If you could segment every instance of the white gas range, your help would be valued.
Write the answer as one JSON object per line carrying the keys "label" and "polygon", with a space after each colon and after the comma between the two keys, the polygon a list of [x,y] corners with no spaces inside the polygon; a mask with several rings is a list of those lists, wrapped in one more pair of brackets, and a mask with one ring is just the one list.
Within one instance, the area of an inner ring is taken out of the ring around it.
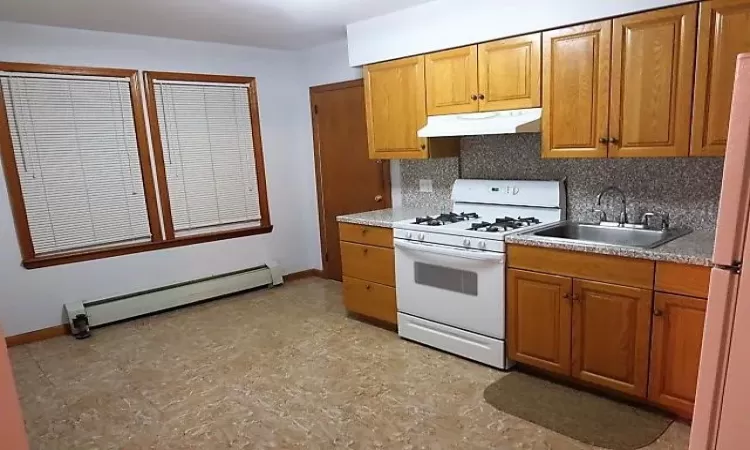
{"label": "white gas range", "polygon": [[505,350],[505,236],[511,233],[528,230],[565,219],[565,189],[562,181],[457,180],[452,189],[453,213],[418,218],[397,222],[393,225],[396,268],[396,281],[399,336],[502,369],[509,368]]}

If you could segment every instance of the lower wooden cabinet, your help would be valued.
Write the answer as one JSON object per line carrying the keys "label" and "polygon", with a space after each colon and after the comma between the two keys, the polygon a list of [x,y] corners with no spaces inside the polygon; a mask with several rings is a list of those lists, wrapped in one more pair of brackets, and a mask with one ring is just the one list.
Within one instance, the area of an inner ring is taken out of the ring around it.
{"label": "lower wooden cabinet", "polygon": [[710,275],[710,267],[641,260],[515,245],[507,246],[508,259],[507,282],[507,341],[509,357],[519,363],[579,380],[589,386],[594,385],[621,392],[633,399],[645,400],[688,419],[692,417],[702,345],[703,331]]}
{"label": "lower wooden cabinet", "polygon": [[645,396],[647,391],[649,350],[649,339],[651,320],[651,303],[652,291],[637,288],[573,279],[572,375],[581,380],[603,386],[636,396]]}
{"label": "lower wooden cabinet", "polygon": [[654,316],[652,334],[651,363],[648,398],[652,401],[677,412],[684,417],[691,417],[693,411],[702,343],[706,306],[707,300],[703,299],[657,292],[654,298]]}
{"label": "lower wooden cabinet", "polygon": [[396,294],[394,287],[387,286],[372,282],[344,276],[343,281],[344,304],[347,309],[352,312],[394,324],[397,323],[397,317]]}
{"label": "lower wooden cabinet", "polygon": [[342,264],[344,304],[348,311],[364,316],[393,324],[397,324],[397,312],[395,282],[395,265],[392,229],[350,224],[341,224],[339,231]]}
{"label": "lower wooden cabinet", "polygon": [[571,342],[571,279],[566,277],[509,269],[507,280],[508,349],[511,359],[557,373],[569,375],[571,370],[570,348]]}

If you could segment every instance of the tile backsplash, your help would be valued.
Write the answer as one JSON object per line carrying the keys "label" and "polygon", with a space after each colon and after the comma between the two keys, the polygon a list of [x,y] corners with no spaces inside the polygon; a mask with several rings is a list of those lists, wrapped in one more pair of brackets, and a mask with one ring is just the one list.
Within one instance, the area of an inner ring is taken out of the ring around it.
{"label": "tile backsplash", "polygon": [[[401,160],[401,189],[403,206],[449,210],[451,206],[450,192],[453,183],[457,178],[496,179],[522,179],[543,180],[567,178],[568,217],[573,220],[589,221],[597,219],[590,211],[596,200],[596,196],[603,188],[613,185],[622,189],[627,196],[629,220],[635,222],[645,211],[670,213],[672,225],[689,227],[698,230],[711,230],[715,229],[724,158],[643,158],[621,159],[540,159],[541,137],[537,133],[505,135],[462,137],[460,158],[449,158],[429,160]],[[620,202],[609,196],[602,201],[609,218],[617,217]],[[433,193],[419,192],[419,179],[433,179]]]}

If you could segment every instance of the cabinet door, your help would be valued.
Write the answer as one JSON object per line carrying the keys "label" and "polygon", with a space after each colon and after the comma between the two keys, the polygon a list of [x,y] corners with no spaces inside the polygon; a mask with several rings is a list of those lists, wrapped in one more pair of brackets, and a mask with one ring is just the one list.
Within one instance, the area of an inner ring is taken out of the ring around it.
{"label": "cabinet door", "polygon": [[687,156],[689,152],[697,20],[697,4],[686,5],[618,18],[613,22],[610,142],[609,155],[615,157],[644,157]]}
{"label": "cabinet door", "polygon": [[561,374],[570,375],[571,306],[570,301],[572,282],[570,278],[509,269],[507,285],[508,342],[510,359]]}
{"label": "cabinet door", "polygon": [[425,68],[427,92],[427,110],[429,115],[450,114],[476,112],[478,108],[477,69],[477,45],[470,46],[428,54],[425,57]]}
{"label": "cabinet door", "polygon": [[656,293],[655,297],[651,355],[651,362],[649,388],[649,399],[678,413],[687,418],[691,418],[695,399],[707,300],[663,293]]}
{"label": "cabinet door", "polygon": [[365,67],[364,74],[369,153],[372,159],[409,158],[424,158],[428,156],[426,139],[417,137],[417,131],[426,123],[426,106],[424,76],[424,55],[371,65]]}
{"label": "cabinet door", "polygon": [[691,152],[692,156],[720,156],[725,153],[736,64],[738,54],[750,51],[750,0],[714,0],[701,3],[698,36],[698,48]]}
{"label": "cabinet door", "polygon": [[602,21],[543,33],[543,81],[542,158],[606,157],[609,117],[611,21]]}
{"label": "cabinet door", "polygon": [[647,388],[652,291],[648,290],[575,279],[573,283],[573,312],[572,375],[582,380],[637,396],[645,397]]}
{"label": "cabinet door", "polygon": [[488,111],[541,107],[541,86],[540,82],[541,54],[541,33],[479,44],[478,52],[479,111]]}

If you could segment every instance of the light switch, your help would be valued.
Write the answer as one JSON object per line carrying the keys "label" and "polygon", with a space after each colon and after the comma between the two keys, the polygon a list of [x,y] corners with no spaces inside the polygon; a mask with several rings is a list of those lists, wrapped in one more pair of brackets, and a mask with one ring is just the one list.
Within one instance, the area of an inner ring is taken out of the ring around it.
{"label": "light switch", "polygon": [[433,192],[433,180],[429,179],[420,179],[419,182],[419,191],[429,193]]}

